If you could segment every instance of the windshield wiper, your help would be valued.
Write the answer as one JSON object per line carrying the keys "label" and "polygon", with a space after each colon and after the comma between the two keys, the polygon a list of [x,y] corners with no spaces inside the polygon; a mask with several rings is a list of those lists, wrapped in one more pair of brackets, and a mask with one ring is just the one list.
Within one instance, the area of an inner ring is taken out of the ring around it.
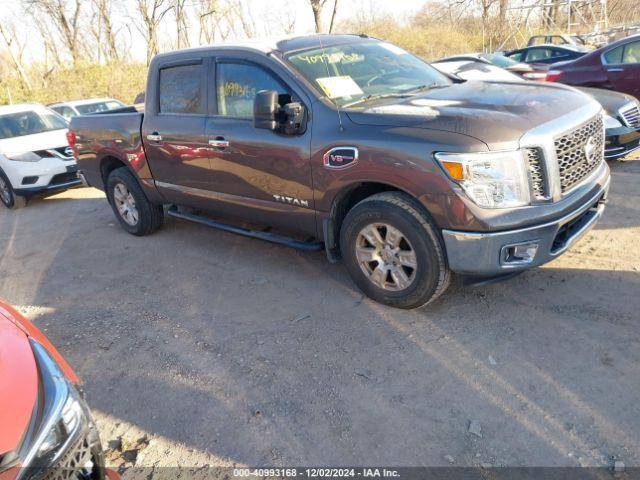
{"label": "windshield wiper", "polygon": [[437,88],[442,88],[448,85],[445,85],[437,83],[432,83],[434,84],[425,84],[411,89],[403,92],[403,94],[415,94],[423,92],[429,90]]}
{"label": "windshield wiper", "polygon": [[388,98],[401,98],[411,96],[407,91],[402,93],[397,93],[375,94],[371,94],[361,98],[360,99],[346,104],[341,107],[345,108],[373,100]]}

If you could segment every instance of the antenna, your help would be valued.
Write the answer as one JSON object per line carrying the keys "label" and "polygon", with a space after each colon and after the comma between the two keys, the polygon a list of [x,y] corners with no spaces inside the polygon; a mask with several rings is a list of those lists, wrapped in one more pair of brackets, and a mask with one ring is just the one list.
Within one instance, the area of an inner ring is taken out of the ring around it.
{"label": "antenna", "polygon": [[[323,60],[327,71],[327,76],[330,77],[331,75],[328,65],[326,52],[322,42],[322,34],[319,34],[318,37],[319,42],[322,52],[323,56]],[[338,103],[339,102],[335,102],[338,116],[340,131],[341,132],[345,131],[344,130],[341,115],[340,107]]]}

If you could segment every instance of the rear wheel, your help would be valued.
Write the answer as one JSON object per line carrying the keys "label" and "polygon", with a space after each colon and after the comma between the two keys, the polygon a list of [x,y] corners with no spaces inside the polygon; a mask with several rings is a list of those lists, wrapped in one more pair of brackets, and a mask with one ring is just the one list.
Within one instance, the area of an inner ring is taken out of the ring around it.
{"label": "rear wheel", "polygon": [[134,176],[125,166],[115,170],[109,174],[107,181],[107,196],[118,221],[125,230],[133,235],[142,236],[153,233],[162,226],[164,215],[162,205],[155,205],[148,200]]}
{"label": "rear wheel", "polygon": [[26,197],[16,194],[13,189],[10,182],[4,173],[5,172],[0,171],[0,200],[7,208],[12,209],[20,208],[25,206],[27,202]]}
{"label": "rear wheel", "polygon": [[406,309],[418,307],[434,300],[446,290],[450,281],[450,272],[446,264],[444,250],[433,226],[428,217],[417,203],[407,195],[397,192],[384,192],[367,198],[359,203],[348,212],[341,229],[341,252],[352,279],[367,296],[383,304]]}

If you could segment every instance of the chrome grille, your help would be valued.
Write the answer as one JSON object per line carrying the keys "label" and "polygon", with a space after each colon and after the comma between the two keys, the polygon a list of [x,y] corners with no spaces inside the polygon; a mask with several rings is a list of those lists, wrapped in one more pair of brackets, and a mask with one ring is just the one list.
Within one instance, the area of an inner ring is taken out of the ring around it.
{"label": "chrome grille", "polygon": [[[563,194],[578,184],[594,171],[602,163],[604,156],[604,129],[602,115],[598,115],[581,126],[560,137],[555,140],[555,147],[559,170],[561,190]],[[586,155],[589,150],[592,155]]]}
{"label": "chrome grille", "polygon": [[640,105],[633,103],[635,104],[628,105],[622,108],[620,112],[627,126],[634,128],[640,128]]}
{"label": "chrome grille", "polygon": [[543,200],[548,198],[548,193],[545,179],[545,175],[542,150],[538,148],[527,148],[525,151],[526,156],[532,195],[535,200]]}
{"label": "chrome grille", "polygon": [[46,474],[44,475],[43,480],[78,480],[91,477],[92,461],[92,455],[88,437],[84,437],[77,442],[60,460],[56,465],[47,470]]}

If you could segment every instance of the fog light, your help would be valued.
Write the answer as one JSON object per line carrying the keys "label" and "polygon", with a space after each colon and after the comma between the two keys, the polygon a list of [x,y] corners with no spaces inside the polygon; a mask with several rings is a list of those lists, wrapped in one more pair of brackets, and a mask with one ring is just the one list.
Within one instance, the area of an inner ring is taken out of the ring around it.
{"label": "fog light", "polygon": [[517,264],[528,264],[533,262],[539,246],[537,241],[523,243],[511,245],[509,245],[502,247],[501,258],[501,263],[510,265]]}

